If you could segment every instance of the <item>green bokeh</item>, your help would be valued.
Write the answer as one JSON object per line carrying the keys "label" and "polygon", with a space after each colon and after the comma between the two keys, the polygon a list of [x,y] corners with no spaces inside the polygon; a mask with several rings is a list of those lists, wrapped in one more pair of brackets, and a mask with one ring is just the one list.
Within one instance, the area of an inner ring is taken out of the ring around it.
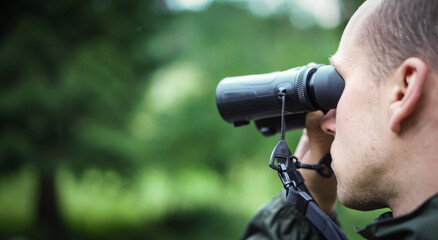
{"label": "green bokeh", "polygon": [[[54,195],[59,206],[51,209],[61,217],[60,235],[64,239],[237,239],[252,214],[282,188],[277,176],[267,165],[269,155],[279,137],[264,138],[253,126],[234,128],[220,118],[215,105],[215,87],[223,77],[277,71],[314,62],[328,64],[327,58],[336,51],[344,23],[334,29],[323,29],[317,26],[299,30],[293,27],[288,16],[281,14],[265,17],[256,17],[240,5],[229,1],[214,3],[206,10],[198,12],[167,10],[163,1],[71,1],[55,3],[8,3],[2,11],[8,19],[2,31],[0,51],[1,77],[5,82],[1,90],[0,112],[2,119],[0,142],[0,238],[54,238],[42,224],[38,211],[43,179],[51,179],[55,187]],[[352,226],[362,227],[377,216],[378,212],[364,214],[338,206],[339,220],[351,239],[359,239]],[[301,130],[287,133],[287,140],[292,149],[296,146]],[[359,4],[344,5],[343,16],[351,13],[346,6]]]}

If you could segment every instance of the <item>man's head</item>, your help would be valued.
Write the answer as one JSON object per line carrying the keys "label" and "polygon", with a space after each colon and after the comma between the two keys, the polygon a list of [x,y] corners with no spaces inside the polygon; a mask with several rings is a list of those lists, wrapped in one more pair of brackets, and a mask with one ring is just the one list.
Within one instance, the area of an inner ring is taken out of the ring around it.
{"label": "man's head", "polygon": [[393,69],[399,66],[405,59],[415,56],[421,58],[431,67],[437,70],[438,64],[438,1],[434,0],[405,0],[397,1],[392,0],[388,1],[375,1],[379,6],[370,15],[364,23],[359,35],[359,43],[365,48],[372,63],[370,66],[370,71],[376,74],[377,77],[384,78]]}
{"label": "man's head", "polygon": [[[322,123],[327,132],[335,132],[335,139],[332,145],[333,167],[338,180],[338,197],[343,204],[349,207],[362,210],[370,210],[383,207],[394,207],[412,184],[410,173],[419,172],[423,164],[418,162],[412,166],[413,157],[420,157],[426,161],[425,154],[432,152],[431,146],[435,138],[438,142],[438,132],[430,130],[438,128],[438,113],[435,109],[438,104],[436,74],[438,54],[438,21],[435,15],[438,11],[438,0],[368,0],[359,9],[350,20],[344,32],[337,53],[330,59],[345,81],[345,88],[337,108],[336,123],[329,113]],[[426,180],[432,177],[425,173],[422,177]],[[422,150],[418,148],[420,141]]]}

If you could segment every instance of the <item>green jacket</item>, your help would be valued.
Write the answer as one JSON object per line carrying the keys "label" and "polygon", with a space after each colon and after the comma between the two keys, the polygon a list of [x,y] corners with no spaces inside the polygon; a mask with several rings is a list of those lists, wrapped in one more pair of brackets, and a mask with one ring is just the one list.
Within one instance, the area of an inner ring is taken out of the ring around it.
{"label": "green jacket", "polygon": [[373,223],[358,231],[359,234],[368,239],[404,239],[408,240],[415,239],[438,239],[438,194],[429,199],[412,212],[408,214],[399,217],[393,218],[391,212],[388,212],[381,215]]}
{"label": "green jacket", "polygon": [[[297,239],[325,239],[313,226],[310,221],[295,210],[285,199],[285,191],[283,191],[275,197],[257,212],[248,225],[241,239],[257,240],[266,239],[276,240]],[[438,195],[436,195],[424,203],[414,211],[401,217],[393,218],[391,212],[383,214],[371,224],[358,231],[359,234],[368,239],[438,239]]]}
{"label": "green jacket", "polygon": [[308,239],[310,240],[325,239],[313,226],[311,222],[307,218],[303,216],[292,206],[286,201],[286,192],[284,189],[275,197],[259,210],[253,217],[248,225],[242,238],[242,239],[257,240],[268,239],[272,240],[295,239]]}

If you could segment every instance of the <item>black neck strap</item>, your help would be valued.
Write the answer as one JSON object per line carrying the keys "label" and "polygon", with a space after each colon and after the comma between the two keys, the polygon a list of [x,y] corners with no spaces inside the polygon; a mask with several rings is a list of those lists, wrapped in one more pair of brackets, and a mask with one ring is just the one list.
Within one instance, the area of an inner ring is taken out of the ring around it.
{"label": "black neck strap", "polygon": [[[329,240],[346,240],[347,238],[338,225],[326,214],[320,209],[310,194],[304,183],[304,180],[301,174],[297,169],[298,168],[314,169],[321,175],[325,177],[330,177],[333,172],[330,167],[331,159],[330,153],[323,157],[318,164],[314,165],[303,164],[299,162],[297,158],[292,155],[285,140],[285,123],[284,119],[285,113],[285,106],[286,94],[285,89],[279,89],[279,99],[280,97],[282,102],[281,121],[281,138],[273,150],[270,159],[269,165],[272,169],[276,170],[287,192],[287,201],[297,209],[302,215],[306,216],[319,231]],[[324,166],[330,170],[324,174]]]}

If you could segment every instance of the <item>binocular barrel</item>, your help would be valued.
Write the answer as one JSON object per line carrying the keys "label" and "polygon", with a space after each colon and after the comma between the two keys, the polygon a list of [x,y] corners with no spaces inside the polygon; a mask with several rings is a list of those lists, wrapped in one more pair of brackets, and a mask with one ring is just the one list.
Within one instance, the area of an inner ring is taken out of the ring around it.
{"label": "binocular barrel", "polygon": [[[278,117],[281,112],[281,99],[278,94],[283,91],[286,95],[285,114],[294,114],[320,110],[327,111],[336,107],[344,88],[344,82],[333,66],[327,65],[314,65],[294,68],[284,71],[265,74],[234,77],[229,77],[222,80],[219,84],[216,90],[216,101],[219,112],[224,120],[237,126],[248,124],[251,120],[257,120],[256,123],[271,122],[268,118]],[[295,120],[293,116],[287,118],[296,125],[305,125],[301,120]],[[298,114],[296,118],[303,119],[303,114]],[[258,124],[259,131],[263,125]]]}

